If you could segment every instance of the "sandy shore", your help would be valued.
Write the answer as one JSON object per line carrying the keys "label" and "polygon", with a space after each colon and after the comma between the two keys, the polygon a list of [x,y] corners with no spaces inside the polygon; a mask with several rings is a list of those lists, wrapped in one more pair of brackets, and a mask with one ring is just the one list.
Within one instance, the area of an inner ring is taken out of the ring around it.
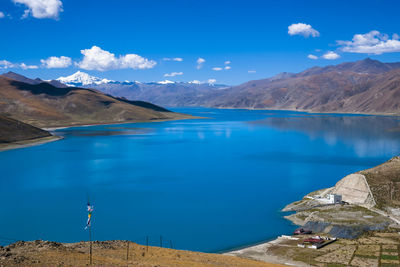
{"label": "sandy shore", "polygon": [[0,152],[3,151],[14,149],[18,149],[27,147],[34,146],[51,142],[63,139],[63,137],[57,136],[48,136],[48,137],[33,139],[29,140],[25,140],[16,142],[4,144],[0,144]]}
{"label": "sandy shore", "polygon": [[281,243],[286,240],[290,239],[291,237],[283,235],[276,239],[271,241],[259,244],[253,246],[249,246],[244,248],[230,251],[222,254],[225,255],[236,256],[236,257],[252,259],[271,263],[287,265],[288,266],[297,266],[301,267],[310,266],[302,262],[297,262],[290,259],[286,259],[281,257],[278,257],[269,252],[269,248],[273,246],[277,246],[282,245]]}

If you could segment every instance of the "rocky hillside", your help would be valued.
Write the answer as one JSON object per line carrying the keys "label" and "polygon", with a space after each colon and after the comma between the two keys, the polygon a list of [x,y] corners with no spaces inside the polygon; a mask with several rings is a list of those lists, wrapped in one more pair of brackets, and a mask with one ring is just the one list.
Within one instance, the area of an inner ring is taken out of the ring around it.
{"label": "rocky hillside", "polygon": [[23,82],[6,77],[0,75],[0,114],[13,118],[38,127],[52,127],[91,124],[118,123],[159,120],[180,119],[191,117],[185,115],[172,112],[158,106],[142,101],[130,101],[126,99],[113,97],[92,89],[76,88],[69,87],[65,88],[56,87],[46,82],[36,83],[31,83]]}
{"label": "rocky hillside", "polygon": [[[337,184],[333,187],[310,193],[301,200],[288,205],[282,211],[296,211],[296,213],[289,215],[285,217],[294,223],[317,232],[327,232],[334,236],[348,238],[355,238],[365,231],[378,230],[382,230],[388,227],[393,227],[397,229],[400,227],[400,188],[398,184],[400,183],[400,157],[395,157],[390,160],[376,167],[348,175],[337,182]],[[336,194],[342,197],[343,203],[331,205],[328,201],[329,194]]]}
{"label": "rocky hillside", "polygon": [[50,133],[44,130],[40,129],[19,121],[6,117],[0,115],[0,143],[6,144],[21,141],[30,140],[47,137],[49,137],[52,135]]}
{"label": "rocky hillside", "polygon": [[400,114],[400,63],[383,63],[369,59],[321,68],[312,68],[297,74],[290,74],[280,75],[276,78],[272,78],[248,82],[244,84],[224,90],[216,91],[200,100],[199,104],[216,107],[251,108],[281,109],[300,110],[320,112],[378,113],[393,114]]}
{"label": "rocky hillside", "polygon": [[[97,241],[93,243],[93,266],[140,266],[144,267],[163,266],[194,266],[202,267],[221,266],[276,267],[283,265],[273,264],[231,256],[177,250],[164,248],[149,247],[147,251],[146,247],[129,242],[129,251],[127,251],[127,241],[109,241],[99,242]],[[20,241],[3,248],[0,246],[0,266],[89,266],[89,242],[81,242],[68,244],[37,240],[39,241],[27,242]]]}
{"label": "rocky hillside", "polygon": [[391,212],[400,217],[400,157],[395,157],[390,160],[380,165],[373,168],[362,171],[359,174],[363,175],[366,179],[370,188],[377,206],[377,207],[381,208],[386,209]]}

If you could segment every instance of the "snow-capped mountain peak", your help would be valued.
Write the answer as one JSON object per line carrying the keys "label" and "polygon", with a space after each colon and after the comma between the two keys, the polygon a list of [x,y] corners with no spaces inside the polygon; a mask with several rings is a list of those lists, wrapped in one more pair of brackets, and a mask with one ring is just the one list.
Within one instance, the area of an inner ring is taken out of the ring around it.
{"label": "snow-capped mountain peak", "polygon": [[174,84],[175,82],[169,80],[166,80],[157,82],[159,84]]}
{"label": "snow-capped mountain peak", "polygon": [[92,84],[97,84],[95,85],[111,83],[115,81],[112,80],[104,79],[93,76],[90,75],[84,72],[78,71],[77,72],[69,76],[65,77],[60,77],[56,79],[58,81],[69,86],[84,86]]}
{"label": "snow-capped mountain peak", "polygon": [[194,80],[192,81],[187,82],[190,84],[195,84],[199,85],[203,83],[198,80]]}

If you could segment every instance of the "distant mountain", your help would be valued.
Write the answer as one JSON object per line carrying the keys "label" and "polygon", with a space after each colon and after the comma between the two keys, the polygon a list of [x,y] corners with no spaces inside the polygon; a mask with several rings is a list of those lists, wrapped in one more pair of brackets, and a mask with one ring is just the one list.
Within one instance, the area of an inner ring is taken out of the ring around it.
{"label": "distant mountain", "polygon": [[211,92],[196,101],[194,105],[224,108],[249,108],[303,110],[317,112],[379,113],[392,114],[400,114],[400,63],[384,63],[368,58],[360,61],[344,63],[325,67],[315,67],[296,74],[286,74],[266,79],[249,82],[223,90]]}
{"label": "distant mountain", "polygon": [[51,135],[50,133],[44,130],[40,129],[19,121],[0,115],[0,144],[9,143],[20,141],[31,140],[39,138],[50,137]]}
{"label": "distant mountain", "polygon": [[95,85],[112,83],[114,82],[113,80],[103,79],[96,77],[80,71],[77,71],[77,72],[69,76],[65,77],[60,77],[56,79],[59,82],[72,87],[80,87],[90,85]]}
{"label": "distant mountain", "polygon": [[[95,90],[80,88],[69,87],[65,88],[58,88],[46,82],[36,83],[32,80],[22,76],[13,75],[16,80],[3,76],[0,76],[0,114],[38,127],[49,127],[66,126],[88,124],[98,124],[132,122],[158,120],[187,118],[191,116],[171,112],[161,107],[142,101],[132,101],[107,95]],[[29,83],[19,81],[24,80]]]}
{"label": "distant mountain", "polygon": [[144,83],[136,81],[128,81],[120,82],[92,76],[83,72],[79,71],[69,76],[57,78],[56,80],[69,86],[76,86],[95,89],[114,96],[120,97],[124,97],[131,100],[138,100],[147,101],[158,105],[171,107],[178,106],[189,106],[196,102],[196,99],[202,96],[209,91],[219,90],[228,87],[225,85],[212,84],[206,83],[202,83],[198,81],[186,82],[176,82],[168,80]]}
{"label": "distant mountain", "polygon": [[351,72],[369,74],[377,74],[387,72],[391,70],[398,69],[400,68],[400,62],[396,63],[383,63],[377,60],[373,60],[367,57],[366,59],[354,62],[346,62],[338,65],[334,65],[323,67],[316,67],[303,71],[295,76],[305,76],[335,71],[338,72]]}
{"label": "distant mountain", "polygon": [[68,86],[55,80],[51,80],[45,81],[47,80],[41,80],[40,78],[32,79],[28,78],[24,76],[10,71],[1,75],[0,76],[1,77],[5,77],[17,81],[33,85],[43,83],[48,83],[56,87],[63,88],[69,87]]}
{"label": "distant mountain", "polygon": [[35,79],[31,79],[24,76],[10,71],[10,72],[5,73],[0,76],[4,77],[17,81],[33,85],[34,84],[39,84],[44,81],[37,78]]}

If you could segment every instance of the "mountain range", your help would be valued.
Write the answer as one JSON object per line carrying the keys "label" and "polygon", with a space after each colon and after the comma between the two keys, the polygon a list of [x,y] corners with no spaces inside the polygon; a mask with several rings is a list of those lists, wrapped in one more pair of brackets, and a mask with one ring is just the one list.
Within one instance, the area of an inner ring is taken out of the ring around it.
{"label": "mountain range", "polygon": [[[20,82],[34,86],[47,87],[52,85],[53,89],[48,89],[47,93],[64,90],[71,99],[73,95],[91,92],[91,95],[104,93],[102,97],[110,98],[114,101],[123,101],[126,105],[128,100],[133,101],[147,101],[157,105],[173,107],[180,106],[198,106],[224,108],[272,109],[281,110],[294,110],[316,112],[334,112],[380,114],[400,114],[400,63],[385,63],[367,58],[363,60],[322,67],[314,67],[298,73],[282,73],[270,78],[251,81],[235,86],[216,85],[207,83],[193,82],[175,82],[167,81],[143,83],[136,81],[128,81],[120,82],[92,76],[80,71],[70,76],[59,78],[55,80],[45,81],[38,79],[30,79],[15,73],[10,72],[2,75],[0,81],[4,83],[4,78],[12,79],[14,87],[16,82]],[[74,99],[70,105],[75,105],[78,99]],[[81,111],[87,109],[82,106]],[[116,120],[125,120],[121,118]],[[109,116],[108,120],[112,120]]]}
{"label": "mountain range", "polygon": [[338,65],[323,67],[315,67],[296,74],[285,73],[271,78],[249,82],[218,92],[214,92],[199,100],[199,104],[204,106],[238,108],[280,109],[309,111],[314,112],[380,113],[389,114],[400,114],[400,63],[384,63],[368,58],[360,61],[343,63]]}
{"label": "mountain range", "polygon": [[184,82],[175,82],[167,80],[155,82],[124,81],[122,82],[96,77],[80,71],[79,71],[69,76],[57,78],[55,81],[66,85],[75,87],[75,86],[87,88],[96,89],[104,93],[119,97],[124,97],[128,99],[147,101],[158,105],[171,107],[182,106],[190,106],[195,104],[197,99],[202,97],[209,92],[226,88],[229,86],[218,84],[206,83],[202,83],[198,81]]}
{"label": "mountain range", "polygon": [[0,115],[4,116],[38,127],[54,127],[93,124],[99,124],[133,122],[188,118],[191,116],[175,113],[163,108],[144,101],[131,101],[124,98],[120,98],[107,95],[97,90],[66,86],[57,82],[48,82],[37,79],[30,79],[14,73],[7,73],[0,76]]}
{"label": "mountain range", "polygon": [[158,105],[171,107],[182,106],[198,106],[224,108],[278,109],[318,112],[332,112],[400,114],[400,63],[385,63],[367,58],[363,60],[322,67],[313,67],[298,73],[289,73],[285,72],[269,78],[251,81],[235,86],[218,85],[195,82],[175,82],[167,81],[146,83],[125,81],[121,82],[94,77],[82,72],[78,72],[68,77],[61,77],[51,82],[54,86],[56,82],[68,85],[96,89],[108,94],[133,100],[149,101]]}

